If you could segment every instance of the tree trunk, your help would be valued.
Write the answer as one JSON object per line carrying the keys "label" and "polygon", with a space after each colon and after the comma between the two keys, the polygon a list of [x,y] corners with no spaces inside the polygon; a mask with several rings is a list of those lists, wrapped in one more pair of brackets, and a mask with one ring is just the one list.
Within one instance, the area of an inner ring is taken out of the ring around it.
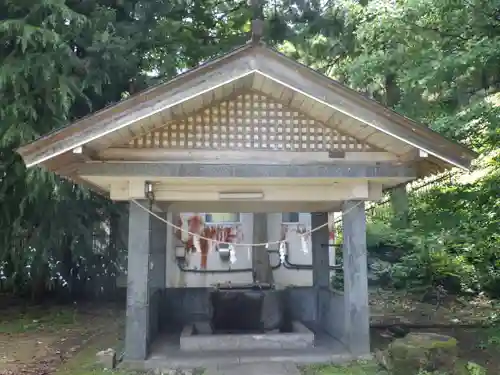
{"label": "tree trunk", "polygon": [[401,185],[394,188],[390,191],[390,200],[392,209],[394,216],[393,222],[393,226],[397,228],[408,228],[409,224],[409,205],[408,194],[406,190],[406,185]]}

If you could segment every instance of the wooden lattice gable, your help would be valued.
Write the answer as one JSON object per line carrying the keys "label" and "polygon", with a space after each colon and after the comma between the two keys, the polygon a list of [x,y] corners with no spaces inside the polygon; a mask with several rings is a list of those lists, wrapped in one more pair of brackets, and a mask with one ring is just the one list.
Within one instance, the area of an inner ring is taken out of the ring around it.
{"label": "wooden lattice gable", "polygon": [[313,119],[305,114],[290,108],[276,100],[259,92],[247,90],[207,107],[181,119],[169,121],[164,126],[132,139],[126,144],[116,146],[142,149],[146,148],[223,150],[247,150],[311,152],[316,151],[350,151],[354,152],[373,151],[379,151],[374,146],[338,131],[333,126],[327,125]]}

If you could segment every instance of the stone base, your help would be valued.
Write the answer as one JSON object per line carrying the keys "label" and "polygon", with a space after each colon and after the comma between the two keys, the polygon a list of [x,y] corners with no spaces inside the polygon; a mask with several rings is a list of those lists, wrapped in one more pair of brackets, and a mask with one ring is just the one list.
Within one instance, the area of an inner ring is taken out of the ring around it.
{"label": "stone base", "polygon": [[297,321],[292,321],[292,332],[287,333],[273,332],[258,334],[197,334],[193,324],[186,325],[183,330],[180,339],[180,347],[181,351],[225,351],[236,350],[259,349],[295,349],[310,348],[314,346],[314,333],[301,323]]}

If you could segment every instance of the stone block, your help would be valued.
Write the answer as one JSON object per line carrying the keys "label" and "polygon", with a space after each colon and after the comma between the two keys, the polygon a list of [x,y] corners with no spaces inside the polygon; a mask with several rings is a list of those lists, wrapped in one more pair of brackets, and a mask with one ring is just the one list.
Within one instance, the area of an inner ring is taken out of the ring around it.
{"label": "stone block", "polygon": [[180,347],[182,351],[217,351],[240,350],[269,349],[300,349],[314,346],[314,334],[302,324],[299,322],[293,322],[294,332],[288,333],[282,333],[278,332],[274,333],[250,334],[195,334],[196,328],[193,332],[193,325],[187,325],[182,332],[180,339]]}
{"label": "stone block", "polygon": [[116,351],[110,348],[109,349],[102,351],[98,352],[96,355],[97,359],[97,363],[106,369],[114,369],[116,366]]}
{"label": "stone block", "polygon": [[194,324],[194,330],[196,334],[203,335],[211,335],[213,332],[212,328],[209,322],[197,322],[195,323]]}

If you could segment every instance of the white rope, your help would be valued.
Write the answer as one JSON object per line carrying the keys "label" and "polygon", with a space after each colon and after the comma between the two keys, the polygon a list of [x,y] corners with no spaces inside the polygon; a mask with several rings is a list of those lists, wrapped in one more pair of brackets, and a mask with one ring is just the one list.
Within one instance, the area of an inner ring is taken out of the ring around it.
{"label": "white rope", "polygon": [[[169,226],[182,232],[192,236],[195,238],[201,239],[212,242],[216,244],[223,244],[235,246],[262,247],[261,246],[269,247],[267,246],[275,244],[280,244],[287,241],[282,240],[260,243],[252,243],[248,244],[242,243],[237,243],[220,241],[205,237],[200,235],[196,233],[191,232],[180,227],[168,221],[141,204],[137,200],[133,199],[131,201],[138,206],[148,213]],[[317,227],[303,233],[300,233],[301,240],[307,236],[329,225],[328,220],[327,222]],[[344,215],[348,213],[359,205],[365,202],[361,201],[354,205],[348,210],[344,212]]]}

